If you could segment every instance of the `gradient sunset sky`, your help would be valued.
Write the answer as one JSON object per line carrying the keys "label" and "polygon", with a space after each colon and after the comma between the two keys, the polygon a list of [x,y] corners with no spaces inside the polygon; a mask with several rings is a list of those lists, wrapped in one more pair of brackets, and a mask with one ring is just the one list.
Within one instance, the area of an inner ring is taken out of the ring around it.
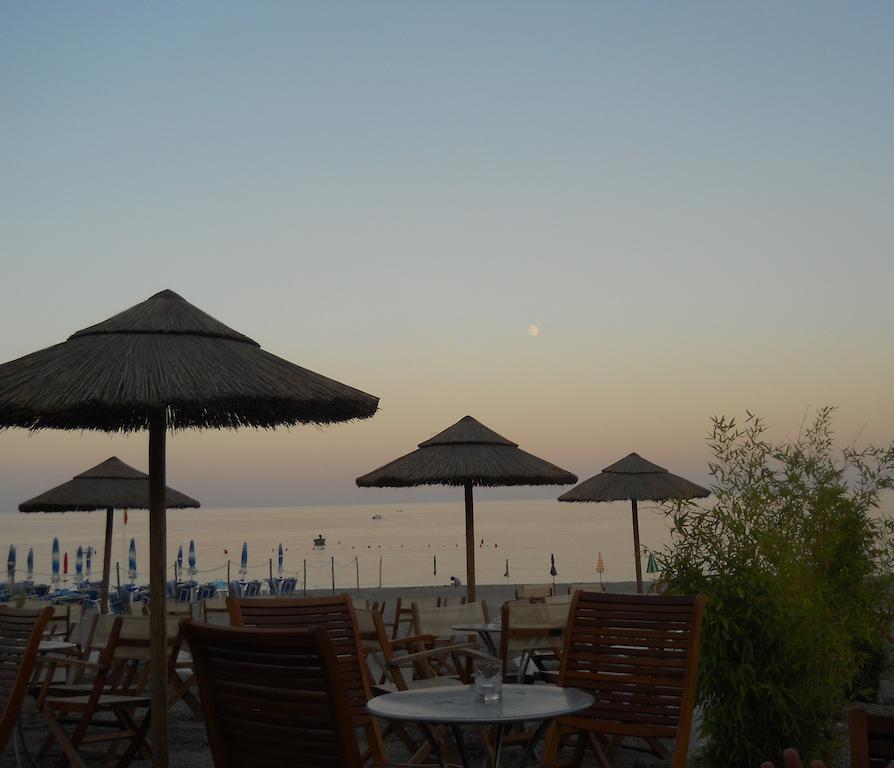
{"label": "gradient sunset sky", "polygon": [[[0,363],[50,345],[167,287],[278,355],[381,397],[381,412],[369,421],[317,430],[182,433],[169,442],[168,481],[211,506],[402,502],[456,497],[452,489],[376,490],[355,489],[354,478],[404,453],[468,413],[528,450],[586,478],[633,450],[700,483],[706,481],[710,416],[758,411],[784,439],[819,405],[838,405],[836,427],[842,442],[886,443],[894,439],[894,347],[891,336],[894,271],[894,13],[893,3],[277,2],[95,3],[0,4],[0,245],[3,263]],[[147,437],[8,430],[0,434],[0,513],[114,454],[145,470]],[[492,491],[491,495],[556,496],[561,488]]]}

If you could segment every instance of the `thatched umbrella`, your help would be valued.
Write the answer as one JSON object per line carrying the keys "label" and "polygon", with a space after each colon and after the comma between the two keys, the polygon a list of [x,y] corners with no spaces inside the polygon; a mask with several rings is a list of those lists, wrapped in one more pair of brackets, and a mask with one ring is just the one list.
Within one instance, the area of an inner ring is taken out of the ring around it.
{"label": "thatched umbrella", "polygon": [[637,586],[638,592],[642,594],[643,588],[637,505],[638,500],[659,501],[708,497],[710,491],[642,458],[636,453],[631,453],[626,457],[606,468],[599,474],[583,482],[559,497],[558,501],[573,502],[605,502],[625,500],[631,500]]}
{"label": "thatched umbrella", "polygon": [[[145,429],[149,431],[150,517],[150,581],[152,605],[165,604],[165,444],[167,429],[261,427],[312,423],[325,424],[373,416],[379,399],[286,361],[262,350],[256,342],[238,333],[170,291],[165,291],[103,322],[76,333],[64,342],[0,366],[0,427],[45,428],[131,432]],[[152,720],[153,764],[166,766],[168,762],[165,659],[166,649],[165,611],[151,611]]]}
{"label": "thatched umbrella", "polygon": [[517,444],[499,435],[470,416],[466,416],[455,424],[419,445],[417,450],[357,479],[357,485],[363,487],[405,487],[427,485],[465,486],[467,579],[468,600],[475,601],[475,543],[472,487],[477,486],[562,485],[577,482],[575,475],[519,449]]}
{"label": "thatched umbrella", "polygon": [[[47,491],[19,505],[19,510],[26,513],[106,510],[103,570],[101,596],[101,607],[104,613],[108,611],[108,599],[112,551],[114,509],[149,509],[149,475],[126,464],[116,457],[110,458],[78,475],[71,480]],[[166,508],[199,508],[200,502],[168,486],[165,490]]]}

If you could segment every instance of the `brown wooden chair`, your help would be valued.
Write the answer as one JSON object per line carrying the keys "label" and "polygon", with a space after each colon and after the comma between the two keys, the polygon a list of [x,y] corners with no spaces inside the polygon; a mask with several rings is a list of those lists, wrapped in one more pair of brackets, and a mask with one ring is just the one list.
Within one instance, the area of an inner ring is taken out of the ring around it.
{"label": "brown wooden chair", "polygon": [[413,613],[412,606],[414,599],[421,607],[439,607],[443,604],[440,596],[426,597],[418,597],[406,601],[398,595],[395,604],[395,610],[392,628],[392,639],[397,639],[400,633],[401,625],[406,624],[409,634],[413,634]]}
{"label": "brown wooden chair", "polygon": [[[579,763],[587,744],[592,748],[601,767],[608,768],[609,760],[626,736],[642,737],[663,757],[670,757],[661,740],[674,739],[671,768],[685,767],[695,696],[695,686],[705,599],[703,595],[674,597],[612,594],[578,591],[572,600],[559,677],[559,685],[578,688],[593,695],[596,701],[589,709],[577,715],[560,718],[550,729],[544,754],[544,765],[554,766],[561,739],[568,733],[579,733],[574,760]],[[601,740],[611,740],[607,752],[603,750]]]}
{"label": "brown wooden chair", "polygon": [[0,754],[4,751],[20,714],[25,696],[33,671],[41,640],[53,613],[52,607],[46,606],[40,609],[26,609],[0,608],[0,708]]}
{"label": "brown wooden chair", "polygon": [[208,736],[215,768],[253,768],[260,765],[276,768],[291,766],[360,768],[362,763],[355,735],[349,693],[342,676],[344,664],[335,643],[323,627],[296,629],[251,629],[204,624],[189,620],[183,624],[183,631],[195,661]]}
{"label": "brown wooden chair", "polygon": [[368,714],[365,707],[371,696],[371,688],[351,599],[347,594],[328,597],[297,599],[287,598],[242,598],[228,597],[227,602],[232,626],[306,630],[312,627],[322,627],[332,640],[347,693],[349,707],[355,728],[363,729],[368,747],[368,756],[375,762],[382,763],[386,760],[382,737],[377,721]]}
{"label": "brown wooden chair", "polygon": [[[69,763],[77,768],[85,766],[79,751],[83,745],[109,742],[107,757],[112,758],[120,742],[127,741],[127,747],[117,764],[124,767],[140,752],[149,757],[150,750],[146,735],[148,731],[150,698],[141,692],[147,676],[149,649],[148,622],[133,618],[113,617],[102,649],[96,662],[68,657],[48,658],[48,662],[89,669],[93,674],[91,682],[77,684],[73,690],[51,689],[42,697],[41,710],[52,734],[62,749],[63,755],[58,765],[63,766]],[[136,710],[145,710],[142,721],[137,723]],[[65,724],[73,719],[74,728],[70,732],[65,729]],[[109,730],[109,724],[117,727]],[[113,721],[107,719],[111,713]]]}
{"label": "brown wooden chair", "polygon": [[852,708],[849,714],[849,723],[851,762],[851,768],[887,768],[894,760],[894,716],[874,714],[859,708]]}
{"label": "brown wooden chair", "polygon": [[524,682],[538,678],[551,682],[556,682],[559,666],[559,658],[564,645],[564,635],[570,612],[570,602],[535,603],[511,601],[503,604],[502,611],[500,656],[502,660],[504,680],[508,682]]}

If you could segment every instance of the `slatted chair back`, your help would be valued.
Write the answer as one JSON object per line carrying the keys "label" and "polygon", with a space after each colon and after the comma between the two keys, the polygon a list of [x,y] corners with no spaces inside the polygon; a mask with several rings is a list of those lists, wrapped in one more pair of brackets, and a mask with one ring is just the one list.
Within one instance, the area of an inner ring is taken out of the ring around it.
{"label": "slatted chair back", "polygon": [[887,768],[894,760],[894,716],[869,713],[861,708],[852,708],[849,714],[850,747],[851,757],[851,768]]}
{"label": "slatted chair back", "polygon": [[672,597],[617,594],[578,591],[573,597],[558,684],[583,690],[594,695],[595,703],[582,714],[560,719],[561,724],[584,730],[619,736],[637,736],[647,740],[674,739],[672,768],[685,766],[695,695],[695,686],[705,599],[703,595]]}
{"label": "slatted chair back", "polygon": [[0,611],[0,754],[4,750],[20,713],[27,688],[31,678],[41,639],[53,613],[51,607],[45,605],[39,609],[18,609],[3,607]]}
{"label": "slatted chair back", "polygon": [[430,597],[426,596],[407,599],[406,600],[398,596],[395,603],[395,610],[394,619],[392,627],[392,639],[397,639],[400,632],[401,625],[405,625],[408,629],[408,633],[412,633],[414,624],[412,604],[415,602],[421,607],[439,607],[447,602],[439,596]]}
{"label": "slatted chair back", "polygon": [[367,742],[374,760],[383,761],[385,757],[381,735],[376,722],[366,711],[366,703],[371,697],[370,681],[363,655],[354,609],[349,595],[342,594],[328,597],[298,599],[290,598],[227,598],[231,626],[289,629],[323,628],[333,643],[347,694],[349,707],[355,727],[363,728],[367,735]]}
{"label": "slatted chair back", "polygon": [[[418,635],[432,635],[439,639],[452,642],[459,633],[451,627],[458,624],[489,624],[489,615],[487,603],[483,601],[437,607],[423,607],[417,602],[412,603],[414,633]],[[475,635],[469,635],[470,639],[474,639]]]}
{"label": "slatted chair back", "polygon": [[70,633],[71,627],[70,615],[71,607],[69,604],[51,604],[44,600],[32,599],[26,599],[22,606],[23,609],[35,611],[39,611],[48,606],[51,608],[52,612],[50,618],[45,627],[45,637],[57,639],[62,638],[67,639]]}
{"label": "slatted chair back", "polygon": [[295,630],[277,629],[251,629],[210,625],[189,620],[184,625],[184,632],[195,662],[202,705],[215,768],[249,768],[260,765],[276,768],[291,766],[360,768],[361,764],[340,663],[334,643],[322,627]]}

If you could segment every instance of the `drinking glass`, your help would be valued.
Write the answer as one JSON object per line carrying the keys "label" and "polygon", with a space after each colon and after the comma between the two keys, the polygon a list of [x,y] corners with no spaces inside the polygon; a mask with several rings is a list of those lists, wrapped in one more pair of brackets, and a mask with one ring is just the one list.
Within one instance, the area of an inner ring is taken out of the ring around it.
{"label": "drinking glass", "polygon": [[479,660],[474,662],[474,681],[473,688],[475,695],[486,703],[492,703],[500,700],[502,691],[502,666],[500,660]]}

